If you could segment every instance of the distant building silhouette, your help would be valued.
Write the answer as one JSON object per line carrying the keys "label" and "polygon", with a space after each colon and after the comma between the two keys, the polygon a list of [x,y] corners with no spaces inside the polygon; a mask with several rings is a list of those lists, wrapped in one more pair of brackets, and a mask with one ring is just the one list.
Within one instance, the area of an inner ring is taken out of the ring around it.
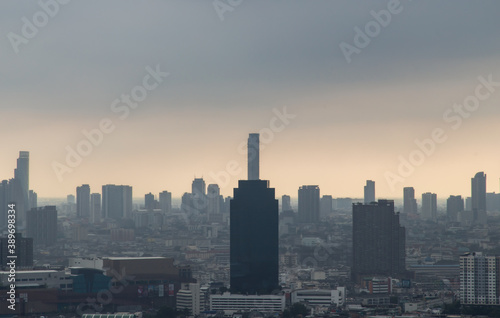
{"label": "distant building silhouette", "polygon": [[399,219],[399,213],[394,213],[394,201],[390,200],[379,200],[369,204],[353,204],[353,265],[351,271],[353,280],[357,280],[366,275],[383,275],[397,277],[406,274],[405,261],[405,228],[400,226]]}
{"label": "distant building silhouette", "polygon": [[38,204],[37,203],[37,193],[32,190],[30,190],[29,193],[29,204],[30,208],[36,208]]}
{"label": "distant building silhouette", "polygon": [[80,218],[86,219],[90,219],[90,187],[87,183],[83,185],[76,188],[76,199],[77,217]]}
{"label": "distant building silhouette", "polygon": [[437,194],[428,192],[422,194],[422,204],[421,215],[422,219],[436,221],[437,219]]}
{"label": "distant building silhouette", "polygon": [[100,193],[92,193],[90,197],[90,222],[93,223],[98,223],[101,221],[102,215],[102,207],[101,202],[102,198]]}
{"label": "distant building silhouette", "polygon": [[26,236],[29,238],[33,238],[33,244],[36,246],[51,246],[56,243],[57,235],[57,211],[55,206],[43,206],[45,207],[34,208],[27,212],[27,221]]}
{"label": "distant building silhouette", "polygon": [[478,172],[471,180],[471,197],[472,211],[486,211],[486,174],[483,172]]}
{"label": "distant building silhouette", "polygon": [[223,196],[220,195],[220,189],[218,185],[216,184],[209,184],[207,188],[207,199],[208,203],[207,210],[209,217],[215,215],[220,214],[222,211],[222,207],[224,200],[223,201]]}
{"label": "distant building silhouette", "polygon": [[[275,198],[275,190],[269,187],[269,181],[259,180],[257,175],[250,173],[248,178],[255,177],[250,180],[240,180],[238,188],[234,189],[234,197],[230,202],[230,285],[233,293],[250,294],[268,294],[279,287],[279,282],[278,217],[278,202]],[[253,169],[258,171],[258,145],[252,144],[259,135],[251,134],[249,140],[249,151],[256,151],[257,156],[249,162]]]}
{"label": "distant building silhouette", "polygon": [[282,201],[281,203],[282,207],[282,211],[292,211],[291,203],[291,199],[289,195],[283,195],[282,197]]}
{"label": "distant building silhouette", "polygon": [[207,205],[206,186],[205,181],[201,178],[195,178],[192,184],[192,191],[191,195],[192,205],[191,207],[192,211],[196,211],[200,213],[206,213],[207,211]]}
{"label": "distant building silhouette", "polygon": [[17,167],[14,172],[15,186],[13,194],[14,196],[13,201],[16,202],[17,208],[17,224],[26,224],[26,211],[30,209],[29,200],[29,151],[19,151],[19,157],[17,160]]}
{"label": "distant building silhouette", "polygon": [[172,196],[171,192],[165,191],[164,191],[159,194],[159,199],[160,209],[161,209],[163,213],[170,213],[172,210]]}
{"label": "distant building silhouette", "polygon": [[124,218],[130,218],[132,210],[132,187],[124,185],[102,185],[102,207],[103,217],[118,220]]}
{"label": "distant building silhouette", "polygon": [[320,200],[320,215],[325,216],[326,216],[332,213],[333,211],[333,199],[331,195],[323,195]]}
{"label": "distant building silhouette", "polygon": [[153,211],[152,210],[156,209],[156,201],[154,196],[151,192],[145,195],[145,209]]}
{"label": "distant building silhouette", "polygon": [[67,196],[67,203],[70,204],[75,204],[76,202],[76,200],[75,195],[70,194],[68,195]]}
{"label": "distant building silhouette", "polygon": [[417,214],[417,203],[415,197],[415,191],[413,187],[405,187],[403,190],[404,198],[403,196],[404,202],[404,209],[403,209],[405,214]]}
{"label": "distant building silhouette", "polygon": [[319,186],[315,185],[305,185],[300,187],[298,191],[298,221],[301,223],[318,223],[320,218],[319,219],[320,199],[320,191]]}
{"label": "distant building silhouette", "polygon": [[375,182],[371,180],[366,180],[366,184],[364,187],[364,203],[367,204],[372,203],[370,202],[375,202]]}
{"label": "distant building silhouette", "polygon": [[456,196],[451,195],[447,200],[447,221],[450,222],[457,222],[458,220],[458,216],[460,212],[464,211],[464,201],[463,199],[460,195]]}

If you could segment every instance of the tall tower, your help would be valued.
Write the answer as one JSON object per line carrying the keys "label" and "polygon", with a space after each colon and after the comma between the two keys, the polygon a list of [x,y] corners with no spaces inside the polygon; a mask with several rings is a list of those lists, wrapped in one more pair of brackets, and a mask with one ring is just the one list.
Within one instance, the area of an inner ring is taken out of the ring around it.
{"label": "tall tower", "polygon": [[399,213],[394,213],[394,201],[390,200],[381,200],[366,205],[359,203],[353,205],[353,258],[352,277],[356,280],[365,275],[374,275],[401,276],[406,272],[405,265],[405,228],[400,226],[399,219]]}
{"label": "tall tower", "polygon": [[315,185],[305,185],[300,187],[298,191],[298,216],[299,222],[304,223],[318,223],[320,218],[319,211],[320,213],[320,191],[319,186]]}
{"label": "tall tower", "polygon": [[422,194],[422,204],[421,217],[426,220],[431,220],[436,221],[437,217],[437,194],[428,192]]}
{"label": "tall tower", "polygon": [[76,188],[76,195],[77,213],[77,217],[80,218],[89,219],[90,217],[90,188],[88,184],[84,184],[81,186]]}
{"label": "tall tower", "polygon": [[367,204],[372,203],[370,202],[375,202],[375,182],[371,180],[366,180],[366,184],[364,187],[364,203]]}
{"label": "tall tower", "polygon": [[255,133],[251,133],[253,134],[249,134],[248,143],[248,180],[259,180],[259,160],[260,155],[259,151],[259,134]]}
{"label": "tall tower", "polygon": [[124,185],[102,185],[102,217],[107,218],[111,218],[117,220],[130,217],[132,210],[132,187]]}
{"label": "tall tower", "polygon": [[417,205],[415,197],[415,191],[413,187],[406,187],[403,189],[404,193],[404,213],[407,214],[416,214],[417,212]]}
{"label": "tall tower", "polygon": [[472,207],[472,211],[481,211],[486,212],[486,174],[483,172],[478,172],[471,180],[471,189]]}
{"label": "tall tower", "polygon": [[[258,156],[249,161],[249,180],[240,180],[238,186],[234,191],[234,197],[230,202],[230,284],[232,293],[253,294],[257,293],[268,294],[279,287],[278,224],[278,202],[275,198],[275,188],[269,188],[269,181],[259,180],[258,171]],[[259,152],[258,143],[254,144],[258,138],[258,134],[251,134],[249,140],[249,160],[251,151]]]}

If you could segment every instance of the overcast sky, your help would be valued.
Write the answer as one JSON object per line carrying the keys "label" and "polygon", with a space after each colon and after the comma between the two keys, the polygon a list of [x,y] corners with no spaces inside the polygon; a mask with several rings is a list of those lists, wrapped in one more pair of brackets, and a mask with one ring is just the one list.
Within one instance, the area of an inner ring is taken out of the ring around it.
{"label": "overcast sky", "polygon": [[[165,1],[87,0],[49,6],[50,17],[36,1],[27,2],[2,0],[0,15],[0,91],[1,97],[0,120],[0,179],[12,178],[19,150],[30,151],[30,186],[42,197],[61,197],[74,192],[77,185],[90,184],[92,192],[100,192],[102,184],[127,184],[133,186],[135,197],[167,190],[176,198],[189,191],[194,177],[203,177],[207,183],[221,183],[223,195],[231,195],[238,179],[246,179],[246,157],[240,146],[250,133],[275,129],[274,136],[264,135],[265,144],[261,154],[261,179],[270,180],[278,195],[289,194],[296,197],[298,187],[307,184],[319,184],[322,195],[362,197],[366,178],[376,181],[376,197],[401,198],[403,186],[415,186],[418,199],[422,192],[436,192],[441,199],[451,194],[470,195],[470,179],[478,170],[487,173],[487,192],[499,192],[500,164],[500,136],[497,129],[500,118],[500,86],[491,82],[500,82],[500,2],[456,0],[428,1],[333,1],[298,1],[220,0],[215,8],[213,1]],[[106,120],[115,128],[73,168],[66,161],[68,147],[75,149],[87,137],[81,132],[98,128],[101,121]],[[146,75],[150,86],[155,82],[150,70],[168,72],[135,108],[113,105],[114,100],[140,90]],[[430,138],[436,128],[441,130],[440,142],[421,159],[415,141]],[[478,106],[462,115],[460,124],[452,111],[455,104],[477,100],[478,84],[481,97]],[[355,37],[362,38],[355,29],[373,33],[362,46],[356,46]],[[285,108],[290,118],[283,123],[272,119]],[[413,154],[413,164],[401,173],[397,168]],[[341,46],[355,48],[347,57]],[[57,175],[53,166],[69,168]],[[220,175],[232,174],[227,183]]]}

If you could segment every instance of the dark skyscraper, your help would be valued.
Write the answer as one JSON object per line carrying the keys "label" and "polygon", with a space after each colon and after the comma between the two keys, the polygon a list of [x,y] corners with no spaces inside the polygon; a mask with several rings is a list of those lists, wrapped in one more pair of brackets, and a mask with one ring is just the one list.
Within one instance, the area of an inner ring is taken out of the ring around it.
{"label": "dark skyscraper", "polygon": [[456,196],[451,195],[447,200],[447,218],[448,222],[457,222],[458,220],[458,213],[464,211],[464,201],[463,199],[460,195]]}
{"label": "dark skyscraper", "polygon": [[399,219],[399,213],[394,213],[394,201],[390,200],[381,200],[366,205],[359,203],[353,205],[353,260],[352,275],[353,279],[357,280],[364,275],[376,275],[399,276],[403,275],[406,271],[405,266],[405,228],[400,226]]}
{"label": "dark skyscraper", "polygon": [[300,187],[298,191],[298,219],[300,223],[318,223],[320,218],[319,219],[320,205],[320,188],[316,185],[305,185]]}
{"label": "dark skyscraper", "polygon": [[415,191],[413,187],[406,187],[403,189],[404,193],[404,213],[407,214],[416,214],[417,212],[417,203],[415,197]]}
{"label": "dark skyscraper", "polygon": [[367,204],[372,203],[370,202],[375,202],[375,182],[371,180],[367,180],[366,183],[366,185],[364,187],[364,203]]}
{"label": "dark skyscraper", "polygon": [[132,187],[123,185],[103,185],[102,188],[102,210],[104,218],[111,218],[117,220],[123,218],[128,218],[131,216],[132,208]]}
{"label": "dark skyscraper", "polygon": [[249,134],[248,143],[248,155],[247,153],[248,159],[248,180],[259,180],[259,176],[260,170],[259,171],[260,150],[259,145],[260,141],[259,138],[259,134],[255,133],[251,133],[253,134]]}
{"label": "dark skyscraper", "polygon": [[[257,293],[268,294],[279,287],[278,224],[278,202],[275,198],[275,190],[269,187],[269,181],[260,180],[256,179],[248,180],[240,180],[238,188],[234,189],[234,197],[230,202],[230,284],[232,293],[253,294]],[[256,134],[251,134],[249,141],[249,153],[254,146],[251,142]],[[253,167],[258,170],[258,156],[249,164],[257,163],[257,167]],[[258,154],[258,144],[256,149]]]}
{"label": "dark skyscraper", "polygon": [[56,241],[57,235],[57,211],[55,206],[44,206],[46,207],[34,208],[27,212],[27,221],[26,236],[29,238],[33,238],[33,244],[36,246],[44,245],[42,246],[49,246],[53,245]]}
{"label": "dark skyscraper", "polygon": [[89,219],[90,217],[90,186],[87,184],[85,184],[81,186],[76,188],[76,200],[77,216],[78,218]]}
{"label": "dark skyscraper", "polygon": [[472,211],[481,211],[486,212],[486,174],[483,172],[478,172],[471,180],[471,189],[472,207]]}

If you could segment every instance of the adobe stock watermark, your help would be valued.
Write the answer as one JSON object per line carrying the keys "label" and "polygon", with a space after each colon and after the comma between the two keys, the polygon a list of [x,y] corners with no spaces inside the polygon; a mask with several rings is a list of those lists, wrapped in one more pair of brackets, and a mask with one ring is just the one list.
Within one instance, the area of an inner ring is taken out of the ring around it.
{"label": "adobe stock watermark", "polygon": [[[133,281],[136,277],[125,275],[117,272],[113,269],[109,270],[112,276],[107,289],[103,289],[98,292],[95,298],[88,297],[85,303],[80,303],[76,309],[76,313],[81,316],[83,314],[88,313],[92,313],[101,312],[104,306],[110,304],[113,299],[113,295],[121,293],[129,284],[129,282]],[[118,286],[119,283],[122,286]]]}
{"label": "adobe stock watermark", "polygon": [[225,17],[224,16],[227,12],[231,12],[235,10],[236,7],[240,6],[243,1],[244,0],[214,0],[212,3],[215,10],[218,16],[221,21],[224,21]]}
{"label": "adobe stock watermark", "polygon": [[354,36],[352,44],[343,41],[339,45],[342,52],[347,62],[352,63],[352,54],[359,54],[370,44],[372,40],[380,34],[382,30],[390,24],[394,15],[400,14],[403,10],[400,0],[390,0],[387,4],[387,8],[377,12],[371,9],[370,14],[373,18],[373,20],[368,21],[362,29],[357,26],[354,29]]}
{"label": "adobe stock watermark", "polygon": [[[94,149],[102,144],[106,135],[111,133],[117,128],[112,119],[108,118],[101,119],[96,128],[90,130],[82,129],[83,138],[73,147],[69,145],[65,147],[66,155],[64,163],[53,161],[51,165],[54,172],[59,182],[62,182],[65,174],[70,173],[83,162],[83,158],[87,157],[92,153]],[[145,101],[151,91],[155,90],[170,74],[160,70],[160,65],[156,65],[154,69],[148,65],[145,69],[147,74],[143,77],[141,85],[137,85],[130,90],[129,94],[124,94],[112,101],[110,108],[113,113],[119,114],[118,118],[122,121],[129,117],[131,110],[136,109]]]}
{"label": "adobe stock watermark", "polygon": [[[416,148],[405,157],[401,155],[398,158],[399,164],[396,172],[386,171],[384,175],[387,183],[394,193],[395,187],[398,183],[402,183],[415,172],[416,167],[420,166],[424,163],[426,159],[434,154],[438,145],[444,143],[448,138],[446,131],[446,127],[442,128],[436,128],[431,131],[430,137],[422,140],[416,138],[414,141]],[[462,126],[464,119],[471,117],[472,113],[478,110],[481,105],[481,101],[487,100],[495,92],[496,88],[500,87],[500,82],[494,82],[492,74],[489,74],[486,79],[483,75],[478,77],[478,83],[474,90],[473,94],[469,95],[459,104],[455,104],[451,107],[445,110],[442,116],[444,122],[450,125],[451,130],[457,130]]]}
{"label": "adobe stock watermark", "polygon": [[41,29],[47,26],[50,20],[54,18],[60,11],[61,6],[67,4],[72,0],[39,0],[38,4],[41,9],[34,13],[30,20],[25,16],[21,18],[23,24],[19,33],[9,32],[7,37],[15,53],[19,54],[21,45],[27,45],[31,39],[35,38]]}
{"label": "adobe stock watermark", "polygon": [[[292,119],[296,118],[296,114],[288,113],[286,105],[282,110],[275,108],[272,111],[274,115],[269,122],[269,126],[257,131],[260,135],[259,142],[260,140],[260,146],[259,150],[262,151],[266,148],[266,145],[270,144],[274,139],[276,134],[281,132],[290,124]],[[210,172],[209,175],[210,179],[220,186],[221,189],[229,185],[232,177],[239,175],[242,171],[241,165],[235,160],[231,160],[226,163],[225,169],[217,172]],[[237,148],[238,155],[247,155],[247,141],[245,140],[240,143]]]}

